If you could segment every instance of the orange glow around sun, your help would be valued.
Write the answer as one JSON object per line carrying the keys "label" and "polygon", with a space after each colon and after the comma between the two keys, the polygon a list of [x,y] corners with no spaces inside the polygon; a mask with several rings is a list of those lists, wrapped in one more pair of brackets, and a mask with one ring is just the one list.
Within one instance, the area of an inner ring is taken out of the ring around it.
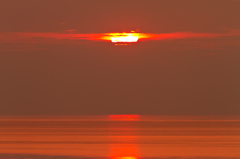
{"label": "orange glow around sun", "polygon": [[128,45],[136,43],[140,41],[159,40],[163,40],[186,39],[215,38],[235,36],[240,36],[240,30],[234,31],[230,31],[227,33],[204,33],[184,32],[162,33],[142,33],[137,30],[137,32],[133,31],[127,32],[119,32],[99,33],[83,34],[77,33],[73,30],[65,30],[67,31],[62,33],[50,32],[18,32],[0,33],[0,43],[28,43],[32,44],[32,43],[36,44],[41,43],[46,44],[65,43],[69,43],[71,39],[71,44],[78,44],[85,40],[92,41],[101,41],[110,42],[116,45]]}

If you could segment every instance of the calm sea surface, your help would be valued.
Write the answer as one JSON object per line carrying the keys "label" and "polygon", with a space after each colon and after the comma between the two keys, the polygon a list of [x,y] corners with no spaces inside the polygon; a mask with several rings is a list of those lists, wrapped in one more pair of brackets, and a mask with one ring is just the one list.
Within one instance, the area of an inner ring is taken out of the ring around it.
{"label": "calm sea surface", "polygon": [[240,120],[235,118],[218,118],[183,117],[179,118],[173,117],[159,117],[147,116],[149,117],[127,116],[86,116],[84,117],[27,117],[2,117],[0,120],[0,159],[75,159],[80,158],[85,159],[93,158],[126,159],[150,158],[189,159],[222,159],[231,159],[240,158]]}

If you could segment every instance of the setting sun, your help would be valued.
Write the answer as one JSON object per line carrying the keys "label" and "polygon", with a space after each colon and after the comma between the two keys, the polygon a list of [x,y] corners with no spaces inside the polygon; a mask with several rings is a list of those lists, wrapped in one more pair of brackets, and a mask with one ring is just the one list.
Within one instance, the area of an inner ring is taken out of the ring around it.
{"label": "setting sun", "polygon": [[137,33],[110,33],[111,39],[111,40],[113,43],[124,42],[137,42],[139,38],[139,37]]}
{"label": "setting sun", "polygon": [[146,38],[148,38],[148,34],[142,33],[136,33],[135,31],[131,31],[131,32],[113,33],[106,33],[102,35],[102,38],[101,35],[99,39],[103,40],[110,41],[113,43],[117,44],[118,43],[122,44],[123,43],[128,43],[126,44],[134,43],[138,42],[138,40]]}

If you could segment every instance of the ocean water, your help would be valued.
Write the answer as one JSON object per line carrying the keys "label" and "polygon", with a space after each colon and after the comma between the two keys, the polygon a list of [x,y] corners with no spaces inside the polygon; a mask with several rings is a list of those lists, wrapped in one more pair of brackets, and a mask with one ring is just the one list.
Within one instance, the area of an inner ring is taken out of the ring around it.
{"label": "ocean water", "polygon": [[0,159],[95,159],[162,159],[160,158],[169,159],[240,159],[240,118],[226,117],[168,117],[146,116],[123,116],[92,116],[70,117],[0,117]]}

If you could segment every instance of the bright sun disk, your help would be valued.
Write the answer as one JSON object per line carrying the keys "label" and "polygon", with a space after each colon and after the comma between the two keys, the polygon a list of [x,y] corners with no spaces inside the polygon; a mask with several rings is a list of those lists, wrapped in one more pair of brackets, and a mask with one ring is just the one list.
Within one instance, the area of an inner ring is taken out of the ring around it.
{"label": "bright sun disk", "polygon": [[137,42],[139,38],[138,34],[136,33],[110,33],[109,36],[110,34],[110,38],[113,43],[116,43],[121,42],[119,43],[126,42],[128,43],[133,42]]}

